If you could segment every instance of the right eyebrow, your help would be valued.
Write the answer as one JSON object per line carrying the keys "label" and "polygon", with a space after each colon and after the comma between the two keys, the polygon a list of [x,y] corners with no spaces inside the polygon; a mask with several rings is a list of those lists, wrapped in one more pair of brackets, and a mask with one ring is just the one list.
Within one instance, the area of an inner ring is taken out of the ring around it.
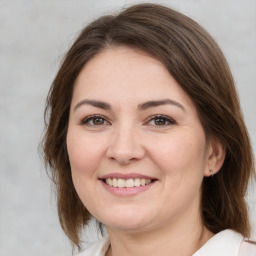
{"label": "right eyebrow", "polygon": [[110,110],[111,108],[110,104],[106,103],[106,102],[94,100],[85,99],[79,102],[75,105],[74,110],[75,111],[80,107],[83,105],[89,105],[99,108],[106,110]]}
{"label": "right eyebrow", "polygon": [[162,100],[154,100],[143,103],[144,104],[139,104],[138,107],[139,110],[143,110],[153,107],[155,107],[163,105],[171,105],[175,106],[179,108],[185,112],[185,107],[180,103],[174,100],[168,99],[164,99]]}

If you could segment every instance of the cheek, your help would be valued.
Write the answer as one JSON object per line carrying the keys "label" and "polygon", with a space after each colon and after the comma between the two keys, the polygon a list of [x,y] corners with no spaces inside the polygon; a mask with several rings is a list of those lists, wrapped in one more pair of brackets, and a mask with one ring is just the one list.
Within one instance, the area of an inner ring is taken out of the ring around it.
{"label": "cheek", "polygon": [[[190,136],[184,134],[184,136],[174,136],[169,140],[162,141],[162,143],[155,143],[154,151],[151,151],[154,158],[154,161],[160,170],[165,187],[168,191],[168,193],[163,193],[162,198],[166,201],[172,202],[166,211],[172,211],[173,208],[180,209],[176,212],[180,213],[186,209],[190,204],[196,200],[200,200],[200,190],[203,178],[205,163],[205,148],[204,139],[196,139]],[[160,149],[160,144],[162,145]]]}
{"label": "cheek", "polygon": [[100,142],[94,139],[81,136],[82,135],[76,135],[76,133],[73,133],[69,132],[67,136],[67,146],[69,158],[71,166],[72,175],[85,176],[93,175],[94,174],[96,169],[97,169],[97,163],[99,163],[99,160],[102,154],[102,148]]}
{"label": "cheek", "polygon": [[102,149],[101,151],[100,143],[95,143],[95,140],[83,137],[81,134],[77,134],[74,132],[70,132],[67,136],[67,146],[70,163],[73,182],[77,193],[83,203],[90,212],[96,207],[96,203],[94,197],[95,191],[97,188],[97,178],[99,165]]}
{"label": "cheek", "polygon": [[203,171],[205,163],[205,144],[204,137],[196,136],[190,136],[190,134],[183,133],[175,136],[171,136],[170,139],[160,140],[153,143],[154,147],[151,147],[151,155],[154,160],[160,168],[160,169],[164,171],[166,175],[172,175],[179,176],[196,174],[203,174]]}

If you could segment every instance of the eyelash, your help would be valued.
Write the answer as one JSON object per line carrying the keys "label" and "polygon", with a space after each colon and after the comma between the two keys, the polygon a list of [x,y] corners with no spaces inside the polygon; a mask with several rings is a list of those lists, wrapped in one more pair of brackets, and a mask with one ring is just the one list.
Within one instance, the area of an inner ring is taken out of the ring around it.
{"label": "eyelash", "polygon": [[[149,123],[148,124],[152,121],[154,121],[154,125],[153,123],[152,126],[159,126],[159,128],[168,126],[176,124],[175,120],[174,120],[171,118],[167,116],[163,115],[157,115],[150,117],[148,121],[145,123]],[[157,125],[156,122],[157,119],[160,119],[165,122],[165,123],[161,125]]]}
{"label": "eyelash", "polygon": [[97,119],[101,119],[104,121],[102,122],[107,122],[108,125],[109,124],[110,124],[106,119],[104,116],[100,115],[91,115],[87,117],[81,121],[81,125],[96,126],[101,126],[107,124],[106,123],[97,125],[95,124],[89,124],[90,121],[93,121]]}
{"label": "eyelash", "polygon": [[[154,115],[156,116],[152,116],[144,123],[149,125],[154,126],[164,127],[176,124],[175,120],[167,116],[163,115]],[[87,117],[80,122],[82,124],[80,125],[94,126],[98,126],[109,125],[110,123],[104,116],[100,115],[91,115]],[[101,119],[103,123],[104,124],[91,124],[88,122],[92,121],[92,122],[96,120],[97,119]],[[156,124],[156,120],[158,119],[162,119],[160,120],[164,122],[164,124],[158,125]],[[151,121],[154,121],[154,124],[150,124]]]}

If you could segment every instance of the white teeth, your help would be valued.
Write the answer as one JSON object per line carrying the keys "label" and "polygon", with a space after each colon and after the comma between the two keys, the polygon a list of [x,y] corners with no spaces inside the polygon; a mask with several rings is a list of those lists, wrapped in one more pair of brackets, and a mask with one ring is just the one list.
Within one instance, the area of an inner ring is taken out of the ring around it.
{"label": "white teeth", "polygon": [[137,177],[134,181],[134,185],[137,187],[141,186],[140,185],[140,179],[138,178]]}
{"label": "white teeth", "polygon": [[127,179],[125,183],[127,188],[134,187],[134,180],[132,179],[128,179],[128,181]]}
{"label": "white teeth", "polygon": [[147,185],[151,183],[151,180],[150,179],[146,179],[145,184]]}
{"label": "white teeth", "polygon": [[141,179],[140,184],[141,182],[141,186],[144,186],[146,184],[146,180],[145,179]]}
{"label": "white teeth", "polygon": [[125,180],[125,179],[108,178],[105,180],[108,185],[115,187],[124,188],[124,187],[129,188],[142,186],[149,185],[152,181],[153,180],[147,179],[138,179],[140,178],[133,179],[129,179]]}
{"label": "white teeth", "polygon": [[[112,181],[112,186],[117,187],[118,187],[118,182],[116,178],[115,177]],[[107,182],[107,184],[108,184],[108,183]],[[109,185],[110,185],[110,184],[109,183]]]}
{"label": "white teeth", "polygon": [[124,188],[126,185],[126,181],[123,179],[118,179],[118,187],[120,188]]}
{"label": "white teeth", "polygon": [[113,182],[112,179],[108,178],[106,181],[106,183],[110,185],[111,186],[113,186]]}

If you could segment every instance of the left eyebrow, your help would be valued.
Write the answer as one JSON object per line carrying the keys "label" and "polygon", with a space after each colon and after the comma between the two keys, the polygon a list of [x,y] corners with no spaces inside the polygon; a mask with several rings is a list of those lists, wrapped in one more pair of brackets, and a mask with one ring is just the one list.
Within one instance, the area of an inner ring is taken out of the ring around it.
{"label": "left eyebrow", "polygon": [[80,106],[85,105],[90,105],[94,107],[99,108],[106,110],[110,110],[111,108],[110,104],[106,103],[106,102],[94,100],[85,99],[81,101],[74,107],[74,111],[76,111]]}
{"label": "left eyebrow", "polygon": [[145,110],[152,107],[157,107],[163,105],[171,105],[175,106],[179,108],[185,112],[185,107],[181,104],[178,102],[174,100],[168,99],[164,99],[162,100],[148,101],[144,103],[138,105],[138,109],[141,110]]}

